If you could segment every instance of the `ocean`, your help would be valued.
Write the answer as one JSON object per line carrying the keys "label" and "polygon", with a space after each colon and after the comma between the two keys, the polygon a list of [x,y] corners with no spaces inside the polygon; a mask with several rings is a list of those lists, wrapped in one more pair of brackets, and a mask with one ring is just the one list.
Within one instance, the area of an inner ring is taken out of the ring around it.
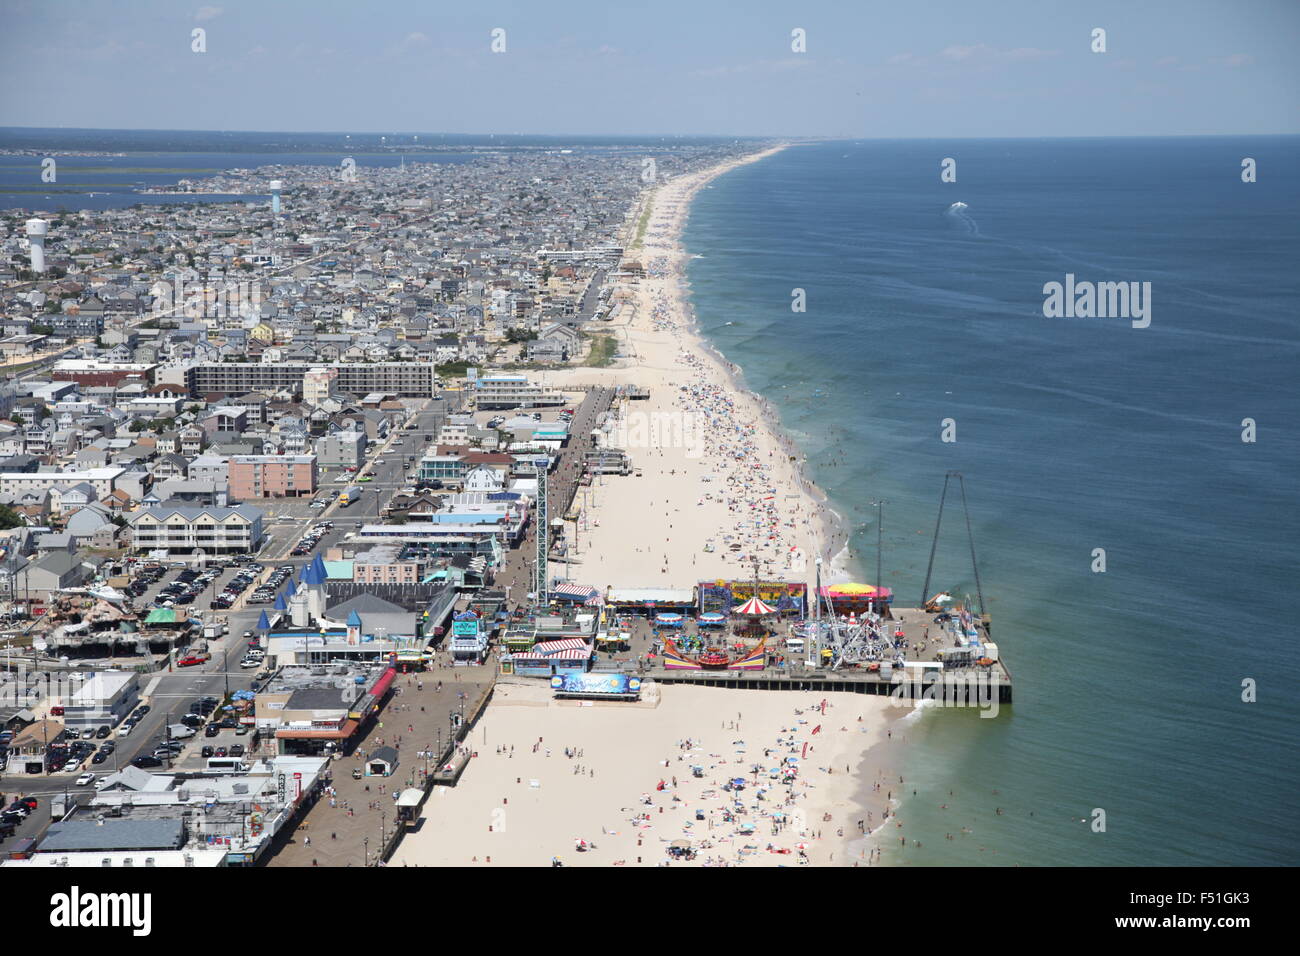
{"label": "ocean", "polygon": [[[1300,392],[1300,186],[1295,178],[1300,137],[834,142],[798,146],[729,173],[698,194],[685,234],[693,303],[703,333],[773,405],[851,533],[849,557],[860,580],[875,582],[876,500],[883,499],[883,577],[901,607],[919,603],[945,472],[964,475],[983,591],[995,638],[1015,680],[1015,704],[991,720],[965,710],[931,710],[906,721],[899,822],[882,841],[885,863],[897,865],[1293,865],[1300,862],[1300,840],[1291,819],[1300,778],[1292,734],[1300,719],[1291,617],[1295,602]],[[1150,283],[1149,327],[1136,317],[1045,318],[1044,285],[1072,281]],[[959,499],[949,495],[931,589],[976,594]],[[943,159],[956,159],[956,183],[939,179]],[[1257,161],[1257,182],[1241,181],[1245,156]],[[806,312],[791,311],[797,289],[806,295]]]}

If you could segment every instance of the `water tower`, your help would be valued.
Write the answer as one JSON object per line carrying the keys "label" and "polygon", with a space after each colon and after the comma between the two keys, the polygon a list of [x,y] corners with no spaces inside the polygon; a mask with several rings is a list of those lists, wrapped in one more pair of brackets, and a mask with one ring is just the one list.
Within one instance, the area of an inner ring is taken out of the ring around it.
{"label": "water tower", "polygon": [[281,210],[281,193],[284,183],[280,180],[273,180],[269,183],[272,199],[272,210],[273,214],[278,214]]}
{"label": "water tower", "polygon": [[29,239],[31,267],[34,272],[42,274],[45,270],[44,243],[45,237],[48,233],[48,222],[37,217],[26,221],[25,228]]}

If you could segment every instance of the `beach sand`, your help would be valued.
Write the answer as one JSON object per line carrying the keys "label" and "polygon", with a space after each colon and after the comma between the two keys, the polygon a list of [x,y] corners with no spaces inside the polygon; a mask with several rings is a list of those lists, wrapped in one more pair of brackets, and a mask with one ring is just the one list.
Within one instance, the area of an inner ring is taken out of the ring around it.
{"label": "beach sand", "polygon": [[[781,436],[773,415],[760,398],[738,386],[736,372],[696,334],[684,273],[689,257],[678,241],[694,194],[719,175],[779,151],[775,148],[668,181],[652,191],[650,221],[643,248],[626,252],[625,261],[637,259],[647,269],[645,278],[621,281],[613,297],[625,301],[619,317],[592,330],[617,335],[624,357],[612,368],[574,368],[536,373],[540,381],[560,389],[594,385],[633,385],[649,388],[649,399],[623,402],[621,420],[611,432],[608,444],[628,450],[640,477],[600,476],[577,496],[583,515],[566,526],[566,536],[576,544],[570,578],[595,586],[690,586],[703,579],[754,577],[756,557],[762,576],[811,582],[816,555],[832,558],[844,544],[816,490],[799,472],[794,448]],[[845,573],[828,562],[823,569],[824,583],[845,578]]]}
{"label": "beach sand", "polygon": [[[471,739],[479,752],[455,788],[438,788],[428,800],[422,828],[407,837],[389,865],[548,865],[556,855],[569,865],[661,865],[672,840],[707,840],[693,864],[795,865],[802,843],[810,865],[868,863],[870,851],[858,830],[879,827],[888,791],[872,785],[889,778],[888,727],[900,713],[885,698],[829,693],[826,716],[811,712],[823,699],[817,694],[666,685],[643,704],[555,702],[544,683],[505,678]],[[763,577],[813,583],[816,556],[824,556],[824,583],[848,577],[829,560],[843,549],[843,536],[814,486],[800,475],[797,455],[763,401],[737,384],[737,373],[696,334],[685,277],[687,255],[678,242],[692,196],[718,175],[777,152],[775,148],[661,184],[647,198],[652,210],[643,246],[624,255],[646,267],[645,278],[621,280],[614,297],[624,303],[617,318],[592,331],[617,334],[624,357],[610,368],[574,368],[533,373],[537,381],[569,392],[596,385],[648,387],[650,399],[622,402],[622,418],[606,443],[628,450],[641,476],[601,476],[577,497],[583,514],[565,528],[572,547],[568,578],[591,586],[689,586],[711,578],[751,579],[757,570]],[[733,823],[722,820],[732,795],[720,788],[731,776],[746,776],[742,814]],[[769,774],[793,755],[800,770],[790,790]],[[773,835],[772,811],[787,813],[789,822]],[[758,785],[768,786],[767,800],[756,801]],[[743,823],[755,824],[750,836],[737,832]],[[577,839],[596,846],[576,853]],[[703,766],[703,777],[691,776],[691,765]],[[756,786],[751,766],[761,764]]]}
{"label": "beach sand", "polygon": [[[556,702],[545,684],[514,679],[500,682],[491,705],[467,742],[478,751],[456,788],[437,788],[427,801],[422,829],[407,836],[388,865],[457,866],[547,866],[555,856],[566,866],[797,865],[802,845],[809,865],[866,865],[868,851],[859,846],[850,859],[848,843],[879,823],[885,793],[865,812],[853,802],[860,772],[875,768],[895,712],[884,698],[863,695],[774,692],[650,684],[641,704]],[[668,846],[685,839],[697,850],[693,861],[670,859]],[[786,765],[799,768],[791,786],[771,777],[773,769]],[[738,797],[744,810],[727,823],[722,816]],[[722,790],[733,776],[747,780],[743,792]],[[772,813],[784,813],[788,822],[774,835]],[[595,845],[584,853],[575,850],[579,839]],[[703,767],[703,777],[693,777],[691,766]]]}

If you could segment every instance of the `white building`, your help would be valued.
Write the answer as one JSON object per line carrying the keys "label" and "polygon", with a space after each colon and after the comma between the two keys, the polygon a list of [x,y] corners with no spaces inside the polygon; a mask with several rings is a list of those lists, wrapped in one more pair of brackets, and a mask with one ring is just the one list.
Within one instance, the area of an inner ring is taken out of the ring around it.
{"label": "white building", "polygon": [[70,730],[95,729],[103,725],[113,726],[130,713],[139,703],[139,675],[133,672],[119,671],[94,672],[87,681],[64,701],[64,724]]}
{"label": "white building", "polygon": [[89,482],[101,500],[115,490],[115,481],[126,472],[125,468],[112,466],[73,472],[0,473],[0,494],[8,494],[29,491],[46,491],[56,487],[66,487]]}
{"label": "white building", "polygon": [[132,547],[137,552],[160,549],[175,552],[201,551],[209,554],[232,553],[250,553],[256,551],[263,539],[263,512],[258,508],[246,505],[231,507],[197,507],[160,505],[138,514],[132,521],[133,536]]}

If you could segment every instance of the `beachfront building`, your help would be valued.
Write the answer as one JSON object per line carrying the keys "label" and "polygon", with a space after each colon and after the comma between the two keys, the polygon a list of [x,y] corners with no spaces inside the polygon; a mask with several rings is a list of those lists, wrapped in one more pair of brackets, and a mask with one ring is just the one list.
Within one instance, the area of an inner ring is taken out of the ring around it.
{"label": "beachfront building", "polygon": [[576,638],[537,642],[529,651],[512,652],[502,658],[502,672],[527,677],[550,677],[567,674],[584,673],[589,670],[594,656],[594,645]]}
{"label": "beachfront building", "polygon": [[483,536],[493,537],[503,545],[508,547],[522,540],[528,520],[527,508],[518,508],[491,514],[459,513],[437,513],[419,522],[410,522],[400,525],[363,525],[356,534],[358,539],[410,543],[424,543],[433,546],[448,544],[454,539],[471,539]]}
{"label": "beachfront building", "polygon": [[199,552],[210,554],[254,553],[261,545],[264,537],[262,509],[246,505],[231,507],[204,507],[159,505],[139,513],[132,518],[132,549],[138,553],[159,550],[180,554]]}
{"label": "beachfront building", "polygon": [[475,402],[479,410],[508,409],[519,407],[562,406],[567,400],[563,394],[540,385],[531,384],[525,375],[497,375],[481,377],[473,382]]}
{"label": "beachfront building", "polygon": [[697,589],[693,587],[683,588],[657,587],[639,588],[624,588],[608,587],[606,595],[606,604],[614,611],[623,613],[646,614],[661,612],[685,614],[693,613],[697,606]]}

